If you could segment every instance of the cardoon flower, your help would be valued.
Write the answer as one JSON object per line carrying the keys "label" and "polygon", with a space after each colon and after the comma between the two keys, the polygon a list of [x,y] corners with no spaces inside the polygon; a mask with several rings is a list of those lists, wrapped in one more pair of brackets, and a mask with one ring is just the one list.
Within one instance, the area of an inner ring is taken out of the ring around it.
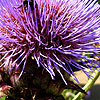
{"label": "cardoon flower", "polygon": [[74,74],[74,69],[78,69],[83,71],[86,75],[92,78],[92,76],[85,70],[89,68],[92,72],[97,67],[99,67],[96,61],[95,57],[99,57],[100,49],[99,45],[100,41],[100,34],[99,29],[100,25],[99,20],[100,22],[99,14],[100,16],[99,5],[95,0],[92,3],[92,0],[38,0],[0,0],[0,51],[1,57],[0,62],[2,62],[1,66],[0,67],[3,67],[10,72],[12,70],[16,72],[20,67],[21,71],[19,78],[22,74],[26,65],[28,58],[30,57],[37,62],[37,67],[42,67],[47,71],[48,71],[51,76],[52,79],[54,79],[56,75],[55,72],[56,71],[60,74],[66,85],[67,83],[64,74],[63,75],[64,71],[71,75],[74,79],[78,82],[78,81]]}

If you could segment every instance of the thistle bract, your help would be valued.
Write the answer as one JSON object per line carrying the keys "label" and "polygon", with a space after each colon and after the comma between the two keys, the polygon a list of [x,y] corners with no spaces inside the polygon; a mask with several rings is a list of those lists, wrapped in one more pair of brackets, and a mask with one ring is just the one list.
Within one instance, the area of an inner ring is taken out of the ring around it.
{"label": "thistle bract", "polygon": [[9,72],[12,70],[17,70],[21,67],[21,72],[19,76],[19,78],[22,74],[26,65],[28,57],[30,57],[36,61],[37,63],[37,67],[42,67],[50,73],[52,79],[54,79],[56,75],[55,74],[55,70],[60,74],[66,85],[67,83],[64,77],[63,72],[64,71],[71,75],[76,81],[78,81],[74,74],[74,68],[76,68],[83,71],[86,75],[92,78],[92,76],[84,69],[89,69],[93,72],[96,67],[99,67],[97,62],[96,61],[95,57],[99,58],[100,48],[100,34],[99,30],[100,24],[100,19],[99,14],[100,16],[99,4],[94,0],[92,3],[92,0],[49,0],[32,0],[27,0],[26,4],[24,1],[20,0],[0,0],[0,53],[1,57],[0,62],[2,62],[1,66],[0,67],[4,67],[5,69],[9,70]]}

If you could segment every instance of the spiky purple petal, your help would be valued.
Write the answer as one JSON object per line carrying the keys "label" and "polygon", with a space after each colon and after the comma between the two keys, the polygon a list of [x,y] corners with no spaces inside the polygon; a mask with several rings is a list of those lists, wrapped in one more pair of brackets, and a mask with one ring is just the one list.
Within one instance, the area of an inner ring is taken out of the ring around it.
{"label": "spiky purple petal", "polygon": [[[0,3],[0,53],[2,57],[0,61],[4,61],[0,67],[4,66],[5,67],[9,65],[12,60],[11,67],[9,70],[10,71],[15,68],[16,71],[23,63],[23,67],[21,73],[19,77],[21,76],[24,70],[27,60],[29,56],[33,57],[36,61],[39,68],[41,66],[49,72],[53,80],[55,76],[55,70],[57,70],[66,84],[67,84],[62,72],[62,69],[72,76],[77,81],[78,81],[76,77],[72,68],[76,68],[82,70],[88,76],[91,78],[93,77],[85,70],[83,69],[90,69],[91,71],[95,71],[91,68],[97,69],[94,67],[99,67],[94,56],[96,56],[100,59],[100,28],[99,30],[100,24],[100,11],[99,9],[100,5],[94,0],[92,3],[92,0],[83,0],[85,1],[79,0],[50,0],[52,1],[46,0],[40,0],[34,1],[33,10],[31,10],[31,7],[28,2],[28,7],[25,7],[22,2],[22,0],[7,0],[5,1],[1,0]],[[87,54],[91,55],[91,57],[87,56]],[[22,7],[17,7],[21,5],[22,3]]]}

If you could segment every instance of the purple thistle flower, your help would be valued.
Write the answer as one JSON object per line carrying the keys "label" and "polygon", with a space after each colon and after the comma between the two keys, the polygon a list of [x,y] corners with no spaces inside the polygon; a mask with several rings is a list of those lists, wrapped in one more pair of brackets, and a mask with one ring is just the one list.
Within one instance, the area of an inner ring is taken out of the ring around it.
{"label": "purple thistle flower", "polygon": [[[73,68],[76,68],[83,71],[86,75],[92,78],[92,77],[89,72],[88,72],[84,69],[89,69],[93,72],[96,67],[99,67],[94,56],[97,56],[99,59],[100,49],[100,34],[99,30],[100,24],[100,19],[99,14],[100,16],[99,4],[94,0],[92,3],[92,0],[49,0],[36,0],[38,1],[33,0],[32,5],[33,3],[33,7],[30,3],[30,0],[28,0],[27,4],[25,5],[22,0],[0,0],[0,51],[1,57],[0,62],[3,62],[0,67],[4,67],[5,68],[10,65],[9,72],[13,69],[16,71],[21,65],[23,65],[22,70],[19,76],[19,78],[22,74],[24,70],[28,57],[30,56],[36,60],[38,67],[42,66],[45,69],[49,72],[53,80],[55,76],[55,69],[60,74],[65,84],[67,84],[63,74],[61,70],[63,69],[63,70],[69,74],[78,82],[77,78],[74,74],[74,72]],[[91,56],[86,56],[89,54]]]}

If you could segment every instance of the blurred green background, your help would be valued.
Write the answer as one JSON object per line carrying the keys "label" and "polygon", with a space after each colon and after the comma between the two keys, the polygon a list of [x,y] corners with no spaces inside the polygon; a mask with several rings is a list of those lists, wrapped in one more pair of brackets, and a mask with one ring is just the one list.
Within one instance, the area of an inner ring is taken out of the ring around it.
{"label": "blurred green background", "polygon": [[5,100],[5,97],[1,97],[0,100]]}

